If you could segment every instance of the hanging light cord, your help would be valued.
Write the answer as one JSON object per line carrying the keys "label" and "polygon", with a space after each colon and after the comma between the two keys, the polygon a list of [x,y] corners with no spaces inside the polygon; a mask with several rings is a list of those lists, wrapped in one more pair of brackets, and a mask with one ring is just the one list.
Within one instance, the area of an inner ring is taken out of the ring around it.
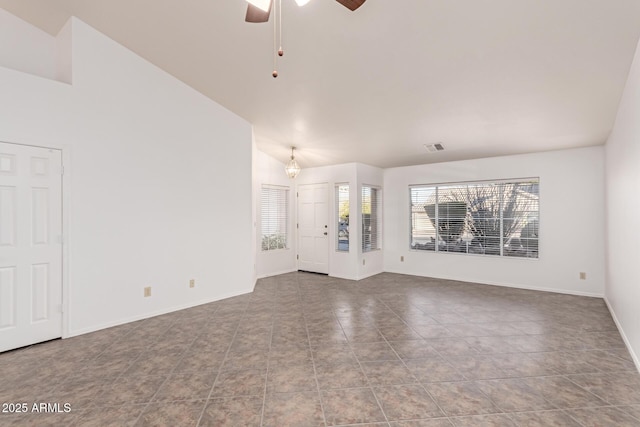
{"label": "hanging light cord", "polygon": [[282,0],[273,0],[273,7],[278,9],[274,11],[274,33],[273,37],[274,51],[274,63],[272,77],[277,78],[278,77],[277,64],[278,56],[282,57],[284,53],[282,46]]}
{"label": "hanging light cord", "polygon": [[279,15],[279,30],[280,46],[278,51],[278,55],[282,57],[284,53],[283,51],[282,44],[282,0],[279,0],[279,11],[278,9]]}
{"label": "hanging light cord", "polygon": [[[275,79],[278,75],[277,68],[277,52],[276,54],[277,48],[277,24],[276,26],[277,15],[275,12],[274,14],[273,47],[274,54],[273,59],[273,71],[272,75]],[[277,9],[277,1],[274,1],[273,7]]]}

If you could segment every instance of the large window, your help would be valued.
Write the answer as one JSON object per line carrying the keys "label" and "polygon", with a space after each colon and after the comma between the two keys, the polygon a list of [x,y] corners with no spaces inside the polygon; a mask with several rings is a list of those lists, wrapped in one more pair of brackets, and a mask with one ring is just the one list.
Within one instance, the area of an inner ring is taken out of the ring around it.
{"label": "large window", "polygon": [[490,182],[461,183],[441,185],[410,186],[411,212],[411,249],[419,250],[500,256],[538,258],[539,226],[539,179],[518,180]]}
{"label": "large window", "polygon": [[337,250],[347,252],[349,251],[349,184],[340,184],[336,186],[336,202],[338,223],[337,226]]}
{"label": "large window", "polygon": [[289,189],[286,187],[263,185],[261,197],[261,247],[263,251],[282,249],[286,249],[288,245],[289,213]]}
{"label": "large window", "polygon": [[367,252],[381,248],[381,204],[380,189],[368,186],[362,186],[362,251]]}

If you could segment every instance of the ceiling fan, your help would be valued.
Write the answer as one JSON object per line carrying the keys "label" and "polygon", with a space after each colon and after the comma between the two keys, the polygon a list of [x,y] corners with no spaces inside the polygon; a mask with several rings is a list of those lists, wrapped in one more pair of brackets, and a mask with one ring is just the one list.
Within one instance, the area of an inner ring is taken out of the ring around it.
{"label": "ceiling fan", "polygon": [[[263,23],[269,20],[273,0],[247,0],[249,4],[248,5],[245,21],[251,23]],[[338,2],[352,11],[354,11],[360,7],[366,0],[337,0]],[[310,0],[295,0],[300,7],[304,5]]]}
{"label": "ceiling fan", "polygon": [[[270,17],[272,7],[275,3],[274,9],[276,9],[274,23],[274,66],[272,74],[274,78],[278,77],[277,65],[278,57],[282,57],[284,53],[282,46],[282,0],[247,0],[248,4],[245,21],[249,23],[261,23],[268,22]],[[335,0],[352,11],[354,11],[359,8],[367,0]],[[306,4],[311,0],[295,0],[300,7]],[[276,49],[278,41],[280,42],[280,47]]]}

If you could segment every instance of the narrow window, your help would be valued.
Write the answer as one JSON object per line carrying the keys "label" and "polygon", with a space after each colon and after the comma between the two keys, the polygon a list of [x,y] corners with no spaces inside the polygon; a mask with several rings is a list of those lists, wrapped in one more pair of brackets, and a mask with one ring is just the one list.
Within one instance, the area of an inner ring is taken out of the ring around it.
{"label": "narrow window", "polygon": [[381,189],[369,186],[362,186],[362,251],[367,252],[380,249],[381,245]]}
{"label": "narrow window", "polygon": [[286,187],[263,185],[261,197],[261,245],[262,251],[268,251],[288,248],[289,210],[289,189]]}
{"label": "narrow window", "polygon": [[340,184],[336,186],[336,202],[338,223],[337,226],[337,251],[349,252],[349,211],[350,207],[349,202],[349,185],[345,184]]}

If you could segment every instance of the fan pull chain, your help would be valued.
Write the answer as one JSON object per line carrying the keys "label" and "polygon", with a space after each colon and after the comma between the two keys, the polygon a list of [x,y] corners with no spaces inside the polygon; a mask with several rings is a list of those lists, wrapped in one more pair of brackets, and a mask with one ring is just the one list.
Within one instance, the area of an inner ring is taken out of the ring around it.
{"label": "fan pull chain", "polygon": [[[277,45],[277,11],[274,10],[274,18],[273,45],[274,52],[273,63],[273,69],[274,69],[272,73],[273,78],[277,78],[278,76],[277,65],[277,57],[276,53]],[[278,2],[274,0],[273,5],[274,9],[278,7]]]}
{"label": "fan pull chain", "polygon": [[[281,57],[285,54],[282,47],[282,0],[273,0],[274,8],[278,8],[274,13],[274,70],[272,74],[274,78],[278,78],[277,63],[278,56]],[[280,43],[278,45],[278,38]],[[279,48],[276,47],[279,45]]]}
{"label": "fan pull chain", "polygon": [[278,56],[283,57],[284,53],[282,46],[282,0],[279,0],[279,11],[278,9],[279,15],[279,32],[280,46],[278,52]]}

